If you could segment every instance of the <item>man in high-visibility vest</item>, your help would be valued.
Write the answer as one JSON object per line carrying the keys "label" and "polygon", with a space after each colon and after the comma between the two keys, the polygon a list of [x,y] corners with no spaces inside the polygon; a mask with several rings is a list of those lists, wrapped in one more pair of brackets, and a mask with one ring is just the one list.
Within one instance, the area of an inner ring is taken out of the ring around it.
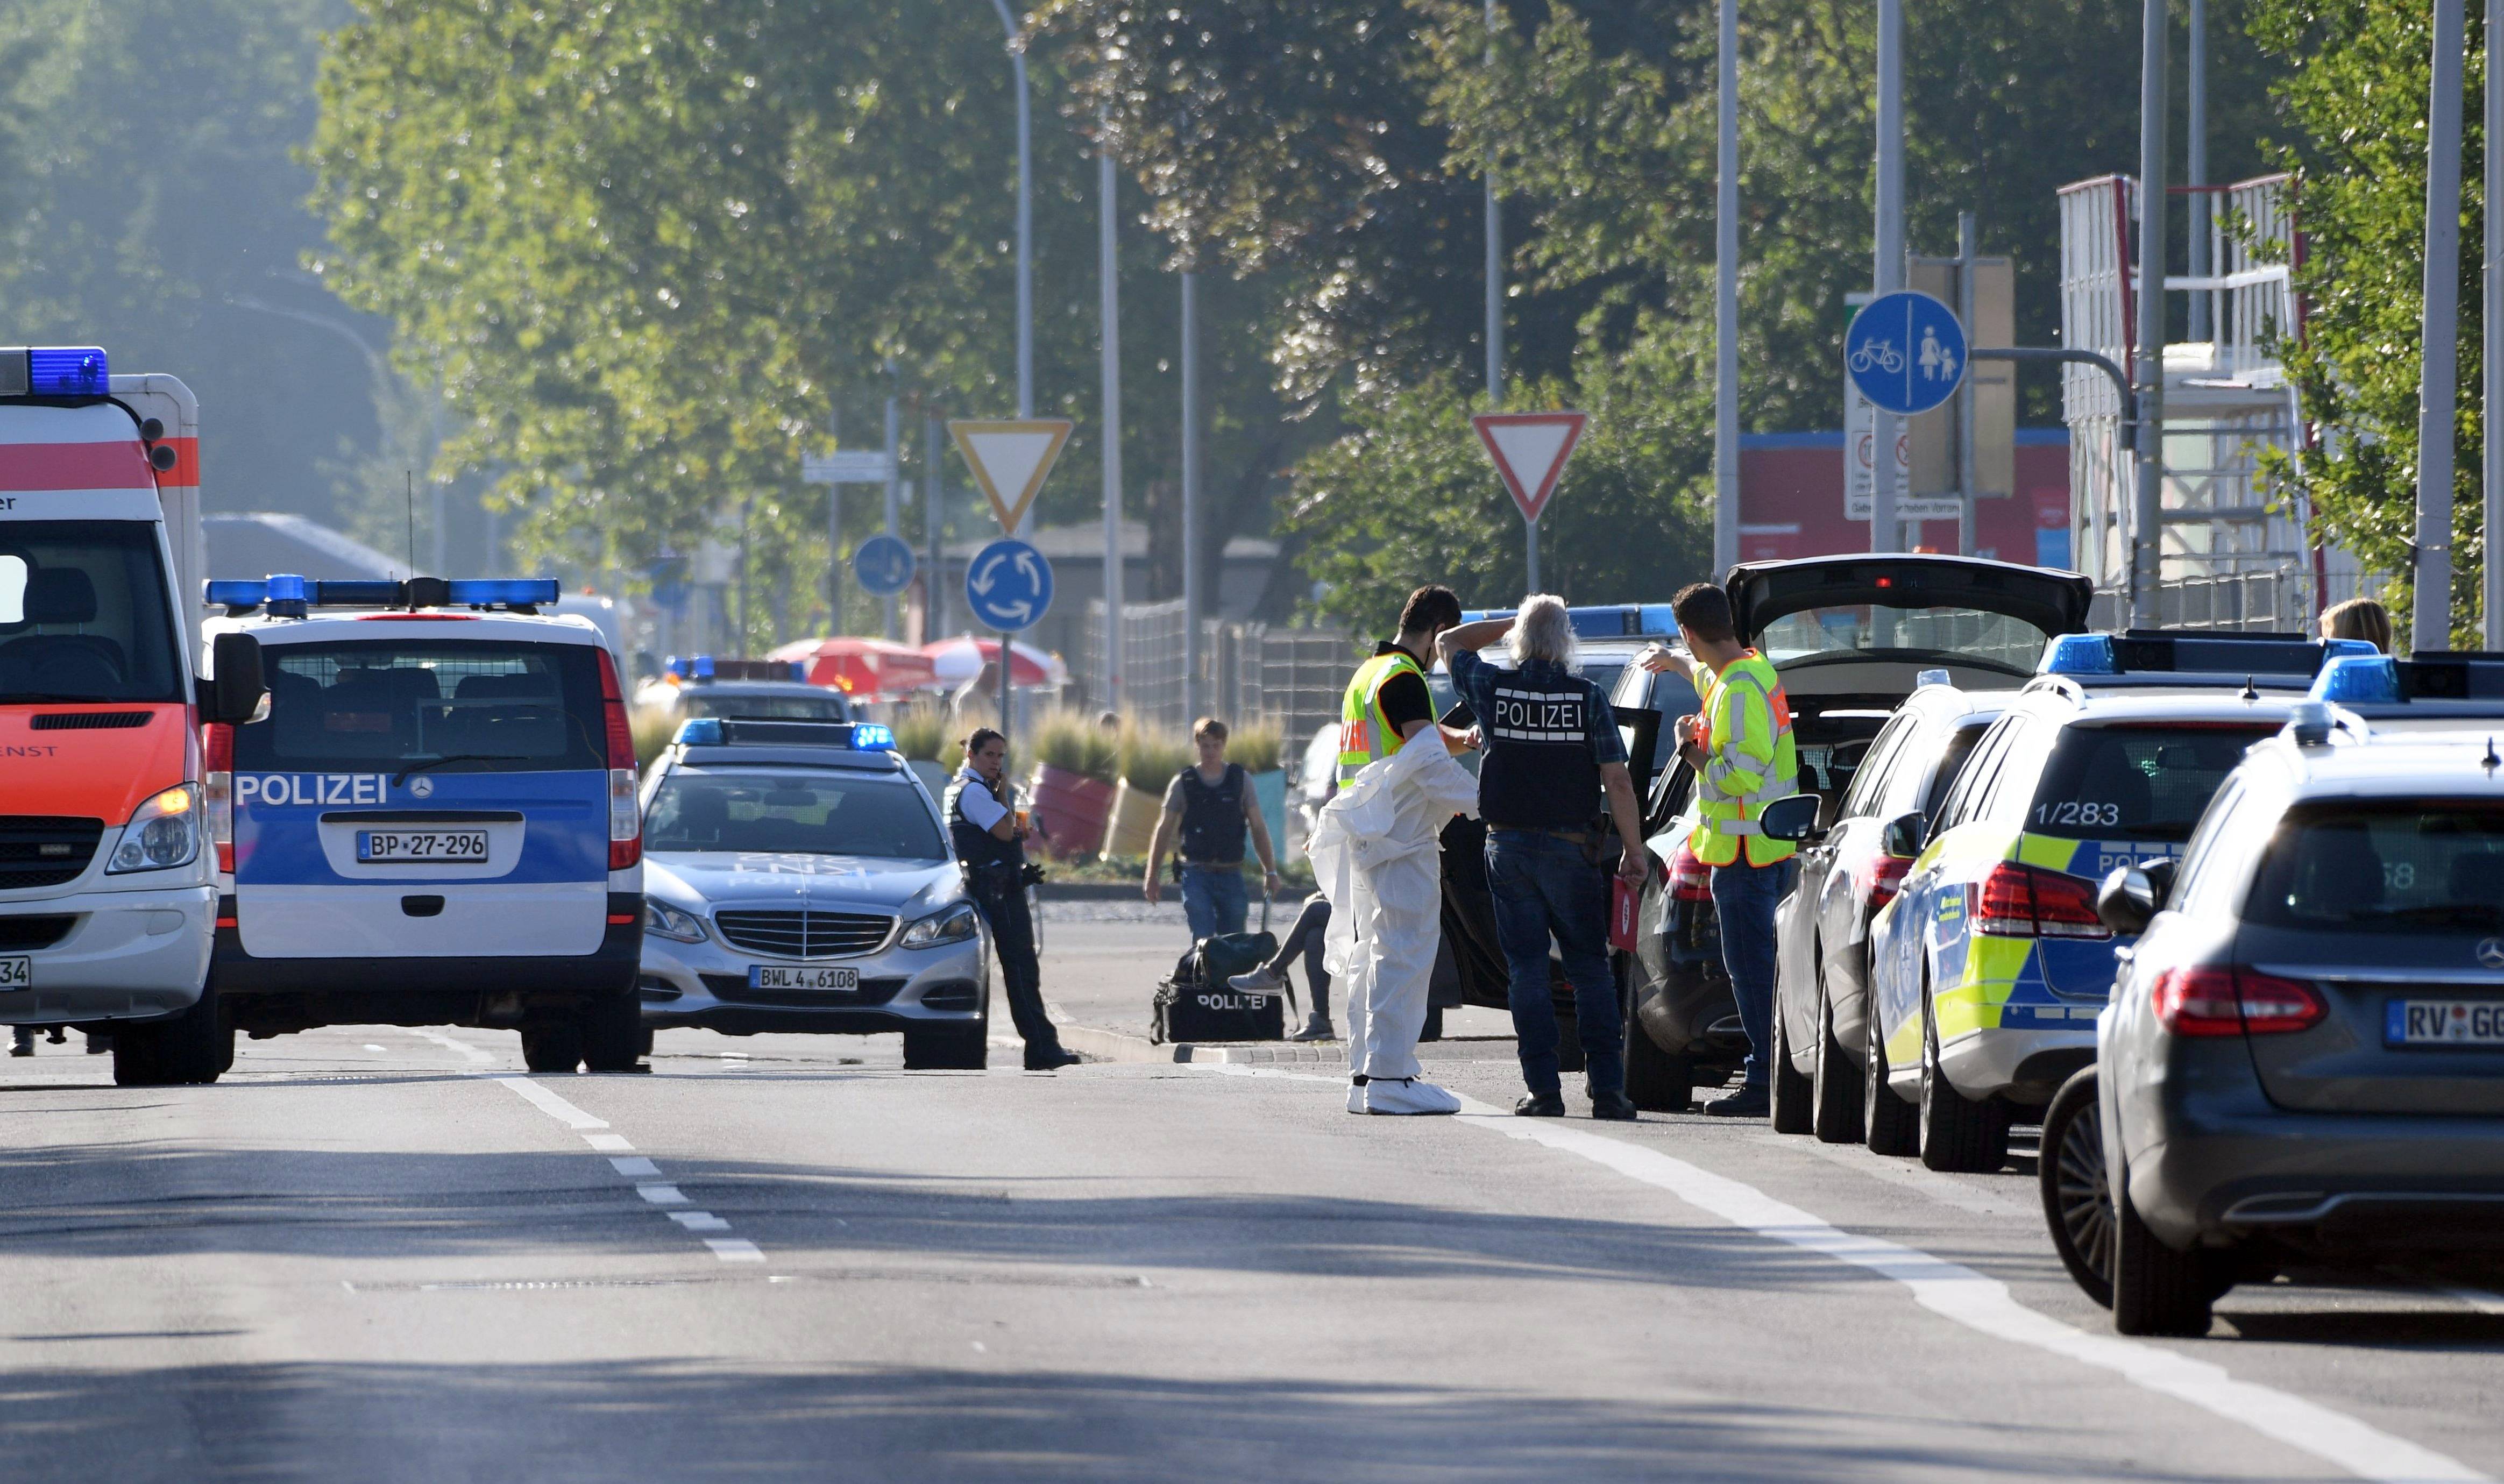
{"label": "man in high-visibility vest", "polygon": [[1726,592],[1718,585],[1694,582],[1677,594],[1671,606],[1691,661],[1656,646],[1643,657],[1646,670],[1678,670],[1698,683],[1703,712],[1679,718],[1680,754],[1693,771],[1700,818],[1687,843],[1696,857],[1712,869],[1712,887],[1725,968],[1751,1049],[1741,1089],[1705,1105],[1705,1113],[1727,1117],[1763,1118],[1769,1116],[1773,1005],[1776,977],[1776,908],[1797,879],[1793,845],[1763,836],[1758,821],[1765,805],[1796,792],[1797,763],[1789,704],[1773,666],[1740,641]]}
{"label": "man in high-visibility vest", "polygon": [[1324,808],[1310,846],[1318,885],[1333,907],[1325,943],[1325,966],[1345,987],[1351,1079],[1347,1102],[1349,1113],[1432,1114],[1458,1112],[1458,1097],[1421,1079],[1415,1053],[1441,936],[1440,832],[1456,812],[1476,810],[1477,782],[1449,757],[1467,740],[1438,725],[1423,668],[1438,635],[1461,622],[1459,600],[1446,588],[1426,585],[1413,592],[1403,608],[1398,638],[1379,645],[1352,677],[1343,696],[1338,795]]}

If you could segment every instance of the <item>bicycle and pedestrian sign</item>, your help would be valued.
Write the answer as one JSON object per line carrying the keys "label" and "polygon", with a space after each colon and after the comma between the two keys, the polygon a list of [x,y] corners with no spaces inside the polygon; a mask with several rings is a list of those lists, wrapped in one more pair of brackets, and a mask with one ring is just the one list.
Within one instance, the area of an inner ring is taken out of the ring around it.
{"label": "bicycle and pedestrian sign", "polygon": [[1966,370],[1967,345],[1964,329],[1950,307],[1927,293],[1905,291],[1880,295],[1859,311],[1847,332],[1845,350],[1848,374],[1864,397],[1883,412],[1900,416],[1915,415],[1940,406],[1957,391]]}

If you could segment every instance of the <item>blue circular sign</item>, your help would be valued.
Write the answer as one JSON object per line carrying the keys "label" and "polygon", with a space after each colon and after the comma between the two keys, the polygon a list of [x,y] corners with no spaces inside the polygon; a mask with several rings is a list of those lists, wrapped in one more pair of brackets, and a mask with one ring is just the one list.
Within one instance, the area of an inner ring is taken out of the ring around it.
{"label": "blue circular sign", "polygon": [[1957,391],[1966,370],[1967,347],[1965,331],[1950,308],[1935,297],[1916,292],[1901,291],[1881,295],[1860,310],[1847,332],[1845,350],[1847,371],[1862,396],[1883,412],[1910,416],[1937,407]]}
{"label": "blue circular sign", "polygon": [[902,592],[911,582],[915,572],[915,557],[910,545],[894,535],[882,534],[871,537],[856,548],[852,564],[856,578],[863,589],[874,596],[887,597]]}
{"label": "blue circular sign", "polygon": [[1012,633],[1025,631],[1040,620],[1051,604],[1054,590],[1052,569],[1047,559],[1027,542],[1006,537],[984,546],[974,557],[966,569],[965,589],[969,610],[990,629]]}

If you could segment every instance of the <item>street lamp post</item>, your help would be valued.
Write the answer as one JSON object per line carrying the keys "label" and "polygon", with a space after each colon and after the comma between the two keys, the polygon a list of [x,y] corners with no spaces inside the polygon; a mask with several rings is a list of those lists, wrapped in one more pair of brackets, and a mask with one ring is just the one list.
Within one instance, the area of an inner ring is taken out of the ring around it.
{"label": "street lamp post", "polygon": [[2416,554],[2412,645],[2417,650],[2451,650],[2450,625],[2457,356],[2457,321],[2464,0],[2434,0],[2428,119],[2427,190],[2423,243],[2420,404],[2418,422]]}
{"label": "street lamp post", "polygon": [[1739,488],[1738,328],[1738,259],[1737,0],[1720,0],[1717,49],[1718,115],[1716,243],[1716,328],[1714,470],[1715,501],[1712,572],[1718,579],[1738,561]]}
{"label": "street lamp post", "polygon": [[1031,103],[1022,30],[1005,0],[991,0],[1007,37],[1017,91],[1016,107],[1018,168],[1018,194],[1016,220],[1017,285],[1016,369],[1019,418],[1029,418],[1033,415]]}

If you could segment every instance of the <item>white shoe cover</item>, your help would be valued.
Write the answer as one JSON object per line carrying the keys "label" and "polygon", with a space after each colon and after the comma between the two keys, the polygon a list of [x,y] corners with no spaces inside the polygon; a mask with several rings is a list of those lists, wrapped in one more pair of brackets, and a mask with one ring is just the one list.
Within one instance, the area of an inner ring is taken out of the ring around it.
{"label": "white shoe cover", "polygon": [[1366,1099],[1367,1085],[1360,1085],[1352,1082],[1347,1089],[1346,1110],[1349,1114],[1362,1114],[1367,1112]]}
{"label": "white shoe cover", "polygon": [[1383,1115],[1445,1115],[1459,1113],[1461,1100],[1447,1089],[1423,1080],[1373,1080],[1364,1088],[1366,1113]]}

